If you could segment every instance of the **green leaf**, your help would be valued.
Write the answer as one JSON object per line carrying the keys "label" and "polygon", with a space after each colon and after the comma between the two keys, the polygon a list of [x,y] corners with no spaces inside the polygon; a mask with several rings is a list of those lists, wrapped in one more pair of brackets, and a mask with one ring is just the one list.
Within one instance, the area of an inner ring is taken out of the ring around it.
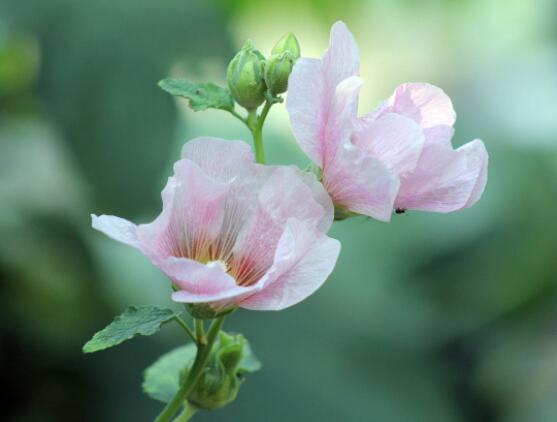
{"label": "green leaf", "polygon": [[[187,345],[179,347],[161,356],[151,365],[144,372],[143,390],[149,397],[166,403],[170,401],[176,393],[179,387],[182,372],[189,369],[192,365],[197,351],[195,344],[192,343]],[[242,374],[254,372],[261,368],[261,363],[254,355],[248,342],[239,334],[234,335],[240,337],[243,345],[242,357],[236,369],[236,374]],[[211,353],[214,356],[221,348],[230,346],[221,343],[221,339],[218,339],[213,346]]]}
{"label": "green leaf", "polygon": [[149,397],[166,403],[170,401],[179,388],[181,370],[191,367],[196,354],[197,349],[195,344],[191,343],[177,348],[161,356],[149,367],[144,372],[143,390]]}
{"label": "green leaf", "polygon": [[189,100],[189,106],[195,111],[201,111],[210,108],[220,109],[230,111],[234,109],[234,102],[232,97],[228,90],[211,83],[196,83],[186,80],[168,78],[160,81],[158,84],[161,88],[172,95],[182,97]]}
{"label": "green leaf", "polygon": [[96,333],[83,347],[83,353],[90,353],[106,349],[117,345],[138,335],[148,336],[157,333],[163,324],[170,321],[180,314],[168,308],[161,308],[149,305],[147,306],[130,306],[110,324],[102,330]]}

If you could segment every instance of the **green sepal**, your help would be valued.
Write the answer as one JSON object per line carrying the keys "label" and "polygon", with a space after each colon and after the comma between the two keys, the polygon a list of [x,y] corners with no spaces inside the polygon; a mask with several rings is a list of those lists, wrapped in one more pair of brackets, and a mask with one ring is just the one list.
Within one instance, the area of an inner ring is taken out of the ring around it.
{"label": "green sepal", "polygon": [[83,353],[90,353],[102,350],[118,345],[125,341],[133,338],[138,335],[148,336],[154,334],[160,330],[161,326],[179,315],[180,314],[170,309],[148,305],[146,306],[130,306],[120,315],[115,318],[111,323],[102,330],[96,333],[83,347]]}
{"label": "green sepal", "polygon": [[188,99],[190,108],[196,111],[202,111],[211,108],[232,111],[234,108],[234,101],[230,93],[227,89],[211,83],[195,83],[187,80],[168,78],[160,81],[158,86],[172,95],[182,97]]}
{"label": "green sepal", "polygon": [[237,308],[231,307],[220,310],[216,310],[212,308],[209,304],[205,303],[196,303],[194,304],[185,304],[186,309],[190,315],[194,318],[198,319],[207,320],[213,319],[230,314],[232,312]]}
{"label": "green sepal", "polygon": [[337,221],[342,221],[349,218],[354,217],[360,216],[361,214],[356,213],[349,210],[343,207],[336,205],[335,204],[335,209],[334,220]]}

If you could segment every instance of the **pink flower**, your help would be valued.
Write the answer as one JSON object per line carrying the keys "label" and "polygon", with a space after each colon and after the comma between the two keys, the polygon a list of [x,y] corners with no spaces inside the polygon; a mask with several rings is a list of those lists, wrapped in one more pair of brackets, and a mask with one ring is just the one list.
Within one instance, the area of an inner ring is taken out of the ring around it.
{"label": "pink flower", "polygon": [[216,311],[236,306],[258,310],[279,310],[295,304],[309,296],[321,286],[332,271],[340,251],[340,242],[325,236],[333,221],[333,206],[325,190],[312,174],[302,172],[292,166],[264,166],[254,163],[249,146],[241,141],[228,141],[212,138],[197,138],[185,144],[182,151],[182,159],[175,163],[174,171],[162,193],[163,207],[161,214],[150,224],[137,225],[115,216],[92,216],[92,226],[114,239],[137,248],[150,259],[152,263],[170,278],[177,289],[172,295],[174,301],[186,303],[209,303]]}
{"label": "pink flower", "polygon": [[455,150],[451,144],[455,114],[450,100],[441,89],[425,83],[410,83],[399,86],[391,98],[382,103],[375,111],[360,118],[356,117],[360,84],[358,50],[351,34],[341,21],[332,26],[329,47],[321,59],[302,58],[297,61],[290,77],[287,106],[294,135],[303,151],[322,169],[322,182],[338,208],[369,216],[389,222],[393,209],[412,209],[440,212],[449,212],[472,206],[481,196],[487,180],[488,156],[482,141],[475,140]]}

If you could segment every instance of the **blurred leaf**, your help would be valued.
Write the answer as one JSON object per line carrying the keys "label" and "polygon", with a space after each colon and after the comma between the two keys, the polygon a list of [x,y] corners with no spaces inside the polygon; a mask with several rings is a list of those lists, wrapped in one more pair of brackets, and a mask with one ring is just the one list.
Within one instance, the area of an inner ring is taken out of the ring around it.
{"label": "blurred leaf", "polygon": [[196,354],[196,345],[192,343],[179,347],[163,355],[144,371],[144,375],[143,390],[149,397],[166,403],[170,401],[179,387],[180,371],[191,366]]}
{"label": "blurred leaf", "polygon": [[83,350],[84,353],[91,353],[115,346],[138,335],[143,335],[147,336],[157,333],[163,324],[173,319],[173,318],[179,314],[170,309],[151,306],[129,306],[124,313],[116,317],[112,323],[102,330],[96,333],[93,338],[84,345]]}
{"label": "blurred leaf", "polygon": [[158,85],[164,90],[172,95],[182,97],[188,99],[190,107],[195,111],[202,111],[210,108],[214,108],[224,110],[231,110],[235,107],[232,97],[226,88],[223,88],[211,83],[196,83],[186,80],[168,78],[160,81]]}

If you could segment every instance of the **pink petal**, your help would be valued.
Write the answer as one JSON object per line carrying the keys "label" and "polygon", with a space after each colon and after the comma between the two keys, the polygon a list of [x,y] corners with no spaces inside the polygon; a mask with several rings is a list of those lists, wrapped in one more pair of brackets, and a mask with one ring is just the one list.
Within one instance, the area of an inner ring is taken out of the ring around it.
{"label": "pink petal", "polygon": [[331,224],[333,210],[329,210],[327,215],[325,209],[314,197],[315,185],[311,189],[300,176],[301,171],[292,166],[258,166],[259,177],[265,180],[258,193],[256,205],[250,215],[246,224],[242,229],[234,246],[234,257],[240,262],[256,263],[256,269],[250,264],[250,278],[254,281],[260,278],[272,263],[275,250],[288,219],[296,218],[314,227]]}
{"label": "pink petal", "polygon": [[334,160],[341,145],[349,142],[354,130],[354,123],[357,112],[359,91],[361,84],[361,79],[355,75],[344,80],[337,85],[330,109],[330,114],[324,129],[324,137],[322,143],[323,157],[324,157],[322,169],[326,169],[329,163]]}
{"label": "pink petal", "polygon": [[402,179],[400,191],[395,204],[396,208],[411,209],[438,212],[452,212],[473,205],[479,198],[485,187],[487,176],[488,155],[484,145],[481,141],[475,140],[455,150],[442,144],[431,143],[425,146],[423,154],[415,171]]}
{"label": "pink petal", "polygon": [[197,303],[230,301],[235,298],[243,297],[256,291],[255,287],[248,288],[237,285],[235,279],[228,274],[217,264],[210,264],[206,265],[186,258],[181,258],[169,257],[159,264],[160,269],[173,281],[178,290],[172,294],[172,299],[177,302],[190,303]]}
{"label": "pink petal", "polygon": [[323,80],[321,74],[321,61],[316,59],[300,58],[296,62],[288,81],[288,94],[286,106],[288,112],[293,133],[299,145],[304,152],[312,161],[321,166],[323,161],[321,144],[322,138],[321,134],[325,124],[324,120],[325,96],[323,89]]}
{"label": "pink petal", "polygon": [[[337,22],[332,26],[329,47],[321,60],[302,58],[297,61],[290,76],[287,106],[293,132],[296,139],[303,151],[317,164],[322,167],[324,159],[324,143],[333,143],[338,145],[339,141],[331,128],[340,126],[337,121],[337,110],[334,105],[337,94],[337,86],[346,79],[359,74],[359,68],[358,49],[351,34],[342,22]],[[357,91],[355,97],[355,105],[350,119],[356,118],[357,96]]]}
{"label": "pink petal", "polygon": [[374,157],[381,161],[393,172],[398,175],[413,170],[416,166],[422,152],[424,141],[424,137],[423,132],[420,126],[412,120],[401,115],[393,113],[386,113],[376,120],[367,125],[354,136],[354,144],[367,151]]}
{"label": "pink petal", "polygon": [[204,137],[200,137],[191,140],[184,144],[182,151],[182,157],[190,160],[196,163],[203,171],[209,177],[219,181],[227,182],[239,175],[243,175],[250,171],[254,162],[254,158],[250,146],[244,142],[240,141],[231,141],[218,138]]}
{"label": "pink petal", "polygon": [[323,182],[327,190],[336,204],[356,213],[363,214],[385,222],[390,220],[394,202],[399,188],[399,181],[382,162],[373,157],[366,151],[349,143],[345,143],[339,150],[334,161],[329,168],[324,169],[324,175]]}
{"label": "pink petal", "polygon": [[450,98],[445,94],[443,90],[433,85],[426,83],[406,83],[397,87],[394,93],[386,102],[384,112],[392,112],[400,114],[412,119],[425,128],[429,128],[441,125],[448,126],[453,126],[456,119],[456,114],[453,108]]}
{"label": "pink petal", "polygon": [[158,219],[148,225],[139,226],[139,237],[142,248],[152,259],[156,260],[170,256],[195,256],[197,250],[201,245],[206,244],[217,238],[223,223],[226,199],[230,189],[230,184],[216,181],[207,176],[199,166],[190,160],[183,159],[175,163],[174,168],[175,176],[169,182],[170,188],[164,190],[168,197],[165,206],[170,208],[163,208],[162,214],[164,218]]}
{"label": "pink petal", "polygon": [[489,157],[482,140],[477,139],[463,146],[458,150],[466,153],[468,155],[470,167],[479,167],[480,171],[476,181],[475,185],[467,202],[464,208],[468,208],[472,206],[479,200],[485,189],[487,182],[487,172]]}
{"label": "pink petal", "polygon": [[116,216],[105,215],[97,216],[91,213],[92,223],[92,227],[100,231],[113,239],[136,248],[139,248],[139,244],[137,236],[137,227],[134,223]]}
{"label": "pink petal", "polygon": [[309,188],[312,197],[323,209],[323,215],[317,223],[317,229],[323,233],[327,233],[332,225],[334,218],[334,205],[329,195],[321,183],[317,179],[317,177],[313,173],[302,171],[296,169],[299,179]]}
{"label": "pink petal", "polygon": [[359,50],[351,33],[343,22],[339,21],[332,25],[330,33],[329,47],[324,54],[322,60],[323,76],[325,83],[325,92],[333,92],[337,85],[346,78],[359,75]]}
{"label": "pink petal", "polygon": [[318,289],[332,272],[340,251],[340,242],[322,235],[310,226],[296,219],[290,219],[287,224],[276,250],[273,267],[269,271],[262,283],[261,290],[241,302],[240,307],[256,310],[281,310],[302,301]]}

